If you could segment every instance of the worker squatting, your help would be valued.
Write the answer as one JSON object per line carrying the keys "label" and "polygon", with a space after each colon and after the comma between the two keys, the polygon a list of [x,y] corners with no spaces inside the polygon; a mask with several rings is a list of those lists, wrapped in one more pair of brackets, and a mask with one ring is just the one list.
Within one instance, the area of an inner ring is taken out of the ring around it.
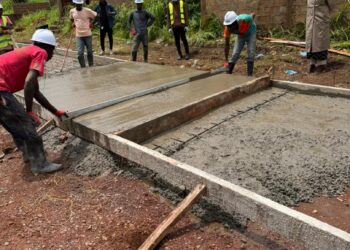
{"label": "worker squatting", "polygon": [[[32,45],[13,50],[13,41],[11,35],[12,23],[10,19],[3,15],[3,8],[0,3],[0,124],[11,134],[16,145],[23,155],[23,160],[30,165],[31,170],[34,174],[55,172],[61,169],[63,165],[47,162],[42,139],[38,134],[36,128],[41,122],[37,114],[32,111],[33,99],[58,118],[68,115],[65,111],[55,108],[40,91],[38,78],[44,75],[45,63],[51,59],[56,45],[55,35],[49,29],[38,29],[32,36]],[[107,33],[109,38],[109,52],[112,53],[113,47],[113,37],[112,30],[116,13],[115,9],[104,0],[101,0],[95,11],[84,7],[84,0],[72,0],[76,7],[69,12],[75,30],[78,58],[81,67],[86,67],[84,49],[87,48],[88,65],[93,67],[92,32],[92,23],[97,18],[100,29],[101,54],[105,54],[104,40]],[[247,61],[247,72],[249,76],[253,75],[255,53],[256,47],[256,34],[257,28],[254,20],[255,14],[244,14],[238,15],[233,11],[228,11],[224,17],[225,57],[225,65],[228,74],[232,74],[233,70],[242,50],[246,43],[248,52]],[[323,67],[327,61],[327,52],[329,44],[329,13],[331,6],[327,0],[308,0],[307,35],[307,42],[308,56],[311,60],[309,72],[313,72],[319,67]],[[169,32],[174,35],[179,60],[183,59],[190,60],[190,53],[186,35],[189,29],[188,24],[189,15],[186,0],[170,0],[168,4],[168,24]],[[143,0],[135,0],[136,10],[131,13],[128,19],[128,26],[132,35],[134,36],[132,48],[132,60],[136,62],[138,49],[142,42],[144,50],[144,62],[148,62],[148,27],[152,25],[155,20],[154,16],[143,8]],[[24,89],[25,109],[16,99],[13,94]],[[232,34],[237,35],[232,56],[229,60],[230,38]],[[180,40],[182,40],[185,50],[185,58],[181,49]],[[321,20],[315,18],[315,15],[325,17]]]}

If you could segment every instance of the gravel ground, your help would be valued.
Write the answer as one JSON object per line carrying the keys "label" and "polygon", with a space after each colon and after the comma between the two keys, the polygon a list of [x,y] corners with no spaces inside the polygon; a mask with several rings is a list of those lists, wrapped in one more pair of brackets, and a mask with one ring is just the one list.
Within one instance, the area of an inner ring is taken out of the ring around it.
{"label": "gravel ground", "polygon": [[[173,143],[166,142],[162,145],[162,137],[171,137],[166,133],[146,144],[174,158],[204,170],[210,173],[259,193],[285,205],[292,206],[304,201],[308,201],[319,194],[337,195],[344,191],[350,184],[350,167],[349,163],[350,151],[350,100],[346,99],[304,95],[293,92],[286,92],[276,89],[271,89],[246,98],[238,102],[226,106],[200,119],[185,125],[170,133],[177,136]],[[193,137],[188,139],[190,133]]]}

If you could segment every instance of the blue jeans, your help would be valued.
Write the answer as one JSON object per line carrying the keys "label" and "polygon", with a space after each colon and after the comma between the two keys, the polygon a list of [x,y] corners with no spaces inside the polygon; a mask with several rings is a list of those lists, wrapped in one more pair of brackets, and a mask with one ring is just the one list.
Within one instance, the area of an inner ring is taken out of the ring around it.
{"label": "blue jeans", "polygon": [[92,36],[87,36],[89,37],[77,37],[76,39],[76,43],[78,55],[78,60],[79,62],[81,67],[85,67],[85,63],[84,52],[85,46],[87,49],[87,57],[89,66],[93,66],[93,57],[92,40]]}
{"label": "blue jeans", "polygon": [[248,35],[245,36],[237,35],[234,47],[232,56],[229,62],[235,64],[238,60],[242,50],[244,47],[245,43],[247,43],[247,47],[248,53],[247,62],[254,62],[256,50],[256,31],[252,32]]}

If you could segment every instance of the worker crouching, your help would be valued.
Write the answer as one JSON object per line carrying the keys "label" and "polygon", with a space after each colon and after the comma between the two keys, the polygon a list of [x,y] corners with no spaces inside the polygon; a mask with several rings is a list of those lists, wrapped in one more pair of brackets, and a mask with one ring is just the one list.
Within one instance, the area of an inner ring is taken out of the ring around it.
{"label": "worker crouching", "polygon": [[[225,28],[224,32],[225,42],[225,67],[227,67],[227,73],[232,75],[232,73],[241,53],[242,49],[243,49],[245,44],[247,44],[248,55],[247,60],[247,72],[248,76],[253,76],[255,54],[256,52],[256,25],[254,21],[254,14],[245,14],[237,15],[234,11],[230,11],[226,13],[224,21]],[[237,35],[231,59],[230,59],[228,63],[228,56],[230,48],[230,37],[232,33]]]}
{"label": "worker crouching", "polygon": [[[31,170],[34,174],[54,172],[61,169],[62,165],[48,162],[46,158],[42,139],[37,133],[36,128],[41,122],[38,116],[32,111],[33,101],[34,97],[37,102],[56,116],[61,117],[67,115],[64,111],[56,109],[39,90],[38,76],[43,76],[45,63],[51,59],[56,45],[55,37],[51,31],[43,29],[39,29],[32,36],[33,45],[23,47],[0,56],[0,124],[11,134],[16,145],[23,154],[23,158],[25,162],[30,164]],[[24,94],[26,109],[18,102],[13,93],[24,90]]]}

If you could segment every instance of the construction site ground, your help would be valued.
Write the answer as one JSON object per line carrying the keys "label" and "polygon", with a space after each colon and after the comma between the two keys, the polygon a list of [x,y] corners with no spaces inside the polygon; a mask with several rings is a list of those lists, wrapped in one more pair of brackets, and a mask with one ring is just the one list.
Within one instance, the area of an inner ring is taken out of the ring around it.
{"label": "construction site ground", "polygon": [[[13,152],[14,146],[10,137],[1,127],[0,138],[0,149],[6,153],[5,159],[0,160],[0,221],[0,249],[111,249],[136,249],[170,212],[174,206],[172,202],[180,200],[171,194],[164,195],[163,191],[128,172],[123,160],[96,146],[57,129],[50,129],[44,136],[45,145],[50,159],[63,163],[65,167],[65,171],[52,175],[34,177],[24,164],[18,152]],[[219,223],[207,222],[190,214],[182,220],[162,243],[159,249],[303,249],[294,242],[290,242],[277,234],[268,231],[259,225],[249,223],[246,229],[225,227],[225,220]],[[259,42],[258,53],[263,53],[264,57],[256,62],[256,76],[270,73],[273,78],[350,88],[350,82],[348,75],[350,64],[347,58],[331,55],[330,60],[331,71],[312,75],[307,74],[307,61],[299,57],[299,49]],[[285,204],[294,205],[296,209],[346,231],[350,233],[350,190],[343,186],[340,191],[329,192],[313,192],[308,196],[309,203],[303,204],[297,199]],[[189,61],[176,61],[175,48],[171,45],[165,46],[161,44],[153,43],[150,50],[150,63],[163,64],[205,70],[215,69],[222,66],[223,44],[193,50],[193,59]],[[116,58],[129,59],[130,45],[125,43],[116,45]],[[61,55],[47,64],[49,74],[56,74],[63,60]],[[239,62],[236,70],[237,74],[245,74],[246,68],[244,59]],[[66,70],[77,68],[77,61],[73,58],[68,58]],[[283,71],[290,69],[299,72],[293,76],[289,76]],[[343,162],[346,157],[340,151],[338,161]],[[331,107],[341,107],[343,103],[332,103]],[[286,99],[293,99],[293,94],[287,94]],[[327,126],[332,130],[332,120]],[[326,136],[329,140],[329,146],[334,141]],[[247,125],[242,117],[242,126]],[[312,122],[307,129],[312,131]],[[330,197],[321,194],[327,193]],[[316,106],[318,101],[314,100]]]}
{"label": "construction site ground", "polygon": [[[262,40],[258,40],[257,45],[257,55],[262,53],[263,57],[255,61],[255,76],[261,76],[268,73],[273,79],[296,81],[346,88],[350,88],[350,80],[348,76],[350,69],[350,60],[346,57],[333,54],[330,54],[329,59],[328,70],[322,73],[308,74],[308,60],[301,58],[300,53],[303,49],[289,46],[274,44]],[[151,43],[149,51],[149,63],[179,66],[191,67],[202,70],[212,70],[223,66],[224,56],[224,46],[223,41],[219,41],[214,45],[209,45],[201,47],[191,47],[192,60],[188,61],[176,61],[176,49],[174,45]],[[130,51],[131,45],[124,42],[118,42],[114,49],[116,57],[127,60],[130,60]],[[242,53],[241,59],[239,60],[234,72],[237,74],[246,75],[246,47]],[[285,73],[286,70],[295,70],[297,74],[290,76]],[[142,55],[143,55],[141,46],[138,57],[139,62],[143,60]],[[95,47],[96,52],[100,51],[97,43]],[[230,53],[233,52],[231,47]]]}
{"label": "construction site ground", "polygon": [[[14,146],[11,138],[2,128],[0,133],[1,143],[0,148],[8,154],[0,162],[0,240],[0,249],[136,249],[157,226],[173,209],[173,201],[163,198],[158,192],[157,188],[138,179],[126,171],[119,159],[100,148],[69,135],[59,129],[55,129],[44,136],[50,159],[64,164],[67,169],[54,175],[40,176],[32,176],[28,166],[24,164],[19,152],[13,152]],[[159,249],[304,249],[295,243],[287,241],[277,234],[268,231],[259,225],[249,224],[246,229],[238,228],[227,228],[221,223],[206,223],[192,215],[183,218],[162,243]],[[326,197],[315,198],[312,203],[300,204],[296,209],[349,232],[350,218],[349,210],[350,202],[350,189],[342,195],[330,198]]]}

